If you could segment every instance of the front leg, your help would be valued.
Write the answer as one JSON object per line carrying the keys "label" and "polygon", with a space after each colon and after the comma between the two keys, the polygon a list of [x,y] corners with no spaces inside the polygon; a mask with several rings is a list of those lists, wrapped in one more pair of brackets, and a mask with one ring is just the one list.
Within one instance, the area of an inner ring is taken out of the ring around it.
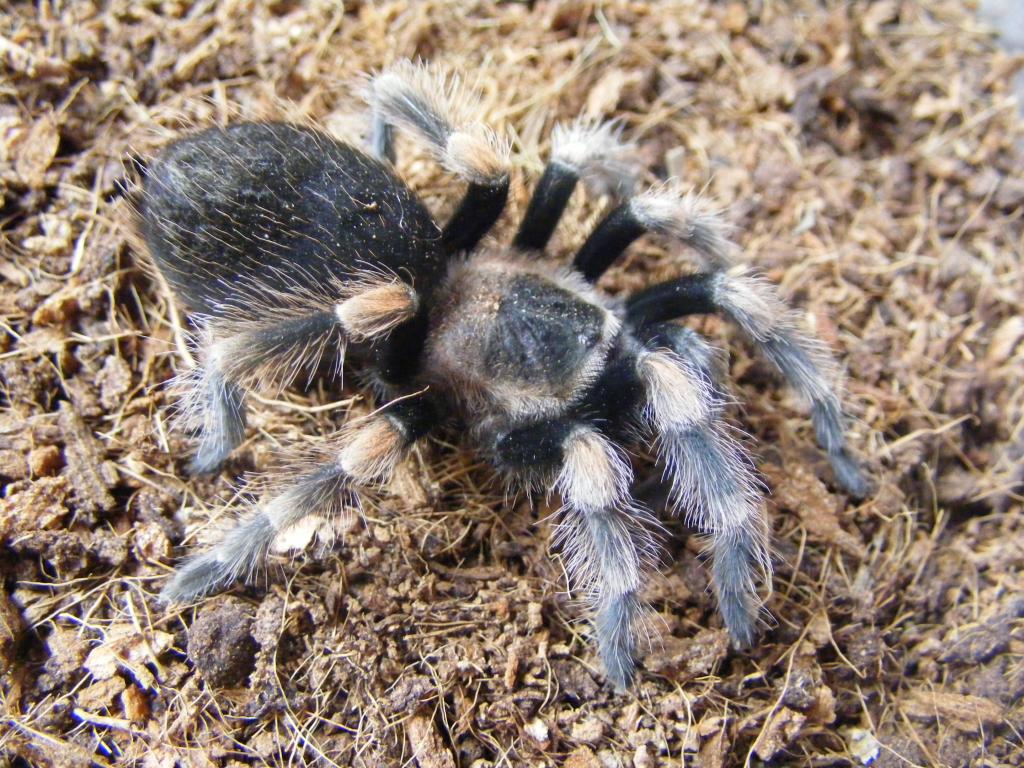
{"label": "front leg", "polygon": [[561,549],[573,588],[583,592],[592,609],[597,646],[607,676],[619,690],[627,687],[634,676],[638,626],[646,609],[640,593],[660,554],[659,525],[651,513],[633,500],[628,493],[633,474],[627,459],[601,432],[585,422],[567,419],[521,425],[496,437],[492,456],[497,467],[514,477],[530,480],[546,476],[548,488],[558,491],[562,499],[554,541]]}
{"label": "front leg", "polygon": [[186,602],[225,588],[240,578],[250,578],[262,565],[273,541],[280,532],[311,515],[336,516],[344,510],[359,507],[359,490],[385,483],[416,441],[426,435],[437,422],[437,411],[426,392],[392,402],[368,417],[357,420],[327,441],[320,460],[310,462],[310,468],[253,510],[208,551],[188,559],[163,589],[161,596],[167,602]]}
{"label": "front leg", "polygon": [[751,274],[743,267],[727,270],[692,274],[652,286],[631,297],[627,303],[627,321],[634,327],[643,330],[664,321],[696,313],[718,313],[734,321],[783,376],[790,385],[809,405],[818,443],[826,452],[840,486],[856,498],[862,498],[870,492],[871,486],[847,444],[845,434],[845,418],[839,394],[839,377],[838,369],[823,343],[804,332],[797,318],[770,283]]}
{"label": "front leg", "polygon": [[660,328],[659,340],[672,346],[642,352],[637,361],[638,374],[646,390],[645,416],[654,434],[657,452],[672,486],[672,497],[675,507],[686,512],[687,520],[708,537],[708,548],[712,558],[712,584],[723,620],[736,647],[748,647],[754,642],[762,603],[758,595],[759,584],[770,585],[769,533],[760,491],[751,460],[741,443],[732,436],[722,418],[723,402],[709,365],[708,348],[700,338],[684,329]]}

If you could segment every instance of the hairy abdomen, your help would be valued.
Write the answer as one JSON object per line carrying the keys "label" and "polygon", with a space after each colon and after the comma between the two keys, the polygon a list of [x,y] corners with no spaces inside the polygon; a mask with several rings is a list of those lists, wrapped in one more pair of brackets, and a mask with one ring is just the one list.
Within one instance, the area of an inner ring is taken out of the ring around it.
{"label": "hairy abdomen", "polygon": [[396,272],[422,291],[437,283],[443,266],[439,246],[440,231],[415,195],[382,164],[347,145],[311,129],[282,123],[242,123],[223,128],[209,129],[177,141],[166,147],[148,169],[140,201],[140,225],[152,255],[164,276],[190,309],[215,316],[245,301],[250,289],[292,290],[301,285],[318,285],[368,270]]}

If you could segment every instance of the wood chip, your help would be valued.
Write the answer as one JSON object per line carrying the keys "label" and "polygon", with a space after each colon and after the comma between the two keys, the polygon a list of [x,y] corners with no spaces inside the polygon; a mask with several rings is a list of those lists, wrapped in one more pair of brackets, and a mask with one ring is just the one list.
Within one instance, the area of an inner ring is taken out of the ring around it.
{"label": "wood chip", "polygon": [[30,187],[39,188],[44,185],[46,172],[52,163],[57,152],[60,138],[56,121],[53,115],[44,115],[35,120],[16,147],[14,162],[14,169],[23,182]]}
{"label": "wood chip", "polygon": [[124,713],[125,718],[136,723],[141,723],[148,719],[150,714],[150,704],[147,695],[139,688],[133,685],[130,685],[125,688],[120,697],[122,709]]}
{"label": "wood chip", "polygon": [[17,658],[15,652],[18,643],[25,629],[25,625],[20,613],[15,605],[4,593],[0,591],[0,671],[6,671],[16,662]]}
{"label": "wood chip", "polygon": [[940,726],[948,726],[967,733],[976,733],[987,727],[1000,723],[1003,718],[1002,708],[996,703],[982,697],[922,689],[916,689],[905,695],[901,701],[902,708],[908,717],[916,720],[937,721]]}
{"label": "wood chip", "polygon": [[64,400],[60,405],[59,425],[63,432],[65,441],[65,457],[67,464],[67,473],[79,506],[91,513],[105,511],[113,507],[115,502],[108,489],[116,479],[116,475],[112,477],[102,458],[103,452],[101,445],[84,422],[75,412],[71,404]]}
{"label": "wood chip", "polygon": [[133,626],[109,632],[106,640],[89,653],[84,663],[84,667],[96,680],[105,680],[114,676],[119,669],[123,669],[133,676],[140,685],[148,689],[154,686],[156,679],[150,667],[159,668],[158,658],[172,645],[173,636],[166,632],[155,630],[145,635],[138,633]]}
{"label": "wood chip", "polygon": [[841,550],[860,559],[866,558],[866,549],[861,541],[843,528],[838,517],[839,503],[834,495],[830,494],[825,486],[807,466],[795,461],[791,466],[787,466],[785,472],[772,472],[771,477],[777,501],[781,506],[796,512],[807,531],[817,540],[838,546]]}
{"label": "wood chip", "polygon": [[772,714],[758,736],[753,746],[754,752],[764,761],[770,760],[787,746],[796,738],[807,718],[801,713],[783,706]]}
{"label": "wood chip", "polygon": [[536,744],[542,748],[545,748],[550,745],[550,730],[547,724],[541,718],[536,718],[524,726],[524,730]]}
{"label": "wood chip", "polygon": [[437,730],[431,717],[422,713],[418,713],[410,717],[406,724],[406,733],[415,759],[419,768],[455,768],[456,763]]}
{"label": "wood chip", "polygon": [[569,755],[564,764],[564,768],[603,768],[601,762],[590,748],[585,746],[580,746]]}
{"label": "wood chip", "polygon": [[117,675],[97,682],[80,690],[75,697],[78,706],[86,710],[93,711],[110,708],[115,698],[125,690],[125,681]]}

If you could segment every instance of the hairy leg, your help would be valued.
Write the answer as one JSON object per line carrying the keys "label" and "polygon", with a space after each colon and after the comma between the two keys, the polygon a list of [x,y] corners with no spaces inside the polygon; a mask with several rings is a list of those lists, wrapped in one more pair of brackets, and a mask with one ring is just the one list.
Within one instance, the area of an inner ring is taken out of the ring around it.
{"label": "hairy leg", "polygon": [[728,229],[718,213],[714,211],[696,194],[678,194],[666,188],[647,191],[626,201],[617,207],[600,223],[575,256],[574,265],[589,281],[594,282],[616,261],[630,244],[645,234],[651,233],[666,236],[692,248],[707,262],[715,266],[721,266],[730,262],[735,246],[727,239]]}
{"label": "hairy leg", "polygon": [[244,390],[235,383],[231,382],[217,366],[211,351],[212,341],[208,332],[204,332],[197,349],[200,360],[194,367],[178,375],[170,382],[170,390],[176,395],[173,410],[175,428],[195,437],[195,449],[188,468],[191,474],[205,474],[217,471],[229,455],[244,439],[246,424]]}
{"label": "hairy leg", "polygon": [[589,281],[596,281],[636,238],[648,233],[660,234],[687,245],[697,252],[712,270],[655,285],[630,298],[627,305],[627,320],[636,328],[690,314],[718,312],[730,317],[745,331],[791,385],[809,403],[818,443],[827,453],[840,486],[856,497],[865,497],[871,488],[845,442],[845,418],[837,392],[839,376],[825,346],[802,331],[795,317],[770,283],[753,277],[740,267],[728,268],[736,249],[720,216],[694,194],[679,194],[665,187],[646,192],[623,203],[603,220],[575,257],[574,265]]}
{"label": "hairy leg", "polygon": [[552,135],[552,146],[550,159],[530,201],[528,208],[514,241],[515,247],[524,250],[543,251],[560,219],[569,199],[579,180],[598,193],[610,193],[621,197],[631,193],[636,173],[633,145],[622,142],[619,128],[614,124],[580,120],[568,125],[556,125]]}
{"label": "hairy leg", "polygon": [[436,419],[434,408],[424,395],[397,401],[368,417],[352,424],[328,442],[321,461],[254,509],[209,550],[186,560],[162,591],[162,598],[168,602],[187,602],[227,587],[239,578],[251,578],[263,563],[274,539],[282,531],[310,515],[332,516],[359,505],[358,490],[386,482],[412,445],[429,431]]}
{"label": "hairy leg", "polygon": [[496,465],[515,476],[540,472],[554,475],[553,487],[560,493],[563,502],[554,539],[562,552],[573,587],[583,593],[591,607],[598,650],[608,678],[621,690],[629,684],[634,674],[638,625],[646,608],[639,594],[659,554],[658,527],[654,517],[629,497],[631,470],[626,460],[605,436],[589,425],[568,420],[525,425],[500,435],[494,449]]}
{"label": "hairy leg", "polygon": [[709,546],[712,557],[712,583],[723,619],[736,645],[748,646],[754,641],[760,607],[757,586],[770,580],[770,560],[768,550],[768,532],[760,491],[749,456],[721,420],[722,405],[711,369],[707,366],[706,347],[691,338],[665,333],[666,346],[640,354],[637,369],[647,392],[646,418],[656,436],[658,453],[671,480],[673,502],[686,513],[688,520],[709,537]]}
{"label": "hairy leg", "polygon": [[419,300],[411,288],[393,277],[375,276],[325,287],[320,293],[311,293],[307,286],[285,293],[255,286],[243,286],[239,289],[251,298],[244,313],[232,308],[226,315],[205,321],[198,345],[199,365],[178,378],[175,388],[180,392],[178,424],[198,436],[198,444],[191,468],[195,473],[215,472],[245,435],[244,389],[287,388],[302,372],[312,373],[325,353],[337,350],[340,367],[346,342],[382,337],[415,315]]}
{"label": "hairy leg", "polygon": [[464,87],[459,78],[448,75],[433,67],[402,61],[384,70],[371,79],[364,95],[372,110],[372,148],[380,159],[394,159],[392,136],[394,128],[401,128],[419,140],[445,168],[467,182],[469,186],[463,199],[444,229],[442,239],[447,252],[452,253],[471,250],[490,229],[504,208],[509,188],[509,144],[493,131],[475,119],[478,99]]}
{"label": "hairy leg", "polygon": [[693,274],[653,286],[630,298],[627,304],[627,321],[638,328],[693,313],[718,312],[735,321],[762,353],[768,358],[794,390],[809,403],[818,443],[826,452],[840,485],[853,496],[862,497],[869,492],[870,486],[846,444],[844,415],[838,393],[840,376],[828,352],[822,343],[802,331],[794,312],[787,306],[771,283],[753,276],[743,268],[737,267],[729,270]]}

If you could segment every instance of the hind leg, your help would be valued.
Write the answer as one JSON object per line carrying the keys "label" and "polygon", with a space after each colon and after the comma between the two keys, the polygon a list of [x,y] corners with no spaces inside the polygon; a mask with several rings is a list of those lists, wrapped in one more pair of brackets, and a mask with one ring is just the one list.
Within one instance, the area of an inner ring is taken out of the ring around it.
{"label": "hind leg", "polygon": [[445,251],[450,254],[472,250],[491,228],[504,209],[509,189],[509,144],[475,118],[478,98],[463,86],[459,78],[447,75],[433,67],[402,61],[377,74],[371,79],[364,95],[371,108],[371,149],[378,158],[391,162],[395,155],[393,143],[395,128],[405,130],[427,148],[441,165],[469,184],[465,196],[443,230],[442,241]]}
{"label": "hind leg", "polygon": [[197,436],[198,444],[190,467],[194,473],[215,472],[243,439],[245,427],[244,392],[248,389],[284,389],[302,374],[311,375],[326,352],[337,349],[339,372],[347,342],[383,337],[416,314],[420,300],[411,287],[395,278],[376,275],[363,279],[324,288],[323,295],[311,295],[308,288],[286,296],[277,291],[245,289],[252,298],[244,315],[237,313],[208,321],[199,337],[198,366],[177,379],[179,393],[178,424]]}

